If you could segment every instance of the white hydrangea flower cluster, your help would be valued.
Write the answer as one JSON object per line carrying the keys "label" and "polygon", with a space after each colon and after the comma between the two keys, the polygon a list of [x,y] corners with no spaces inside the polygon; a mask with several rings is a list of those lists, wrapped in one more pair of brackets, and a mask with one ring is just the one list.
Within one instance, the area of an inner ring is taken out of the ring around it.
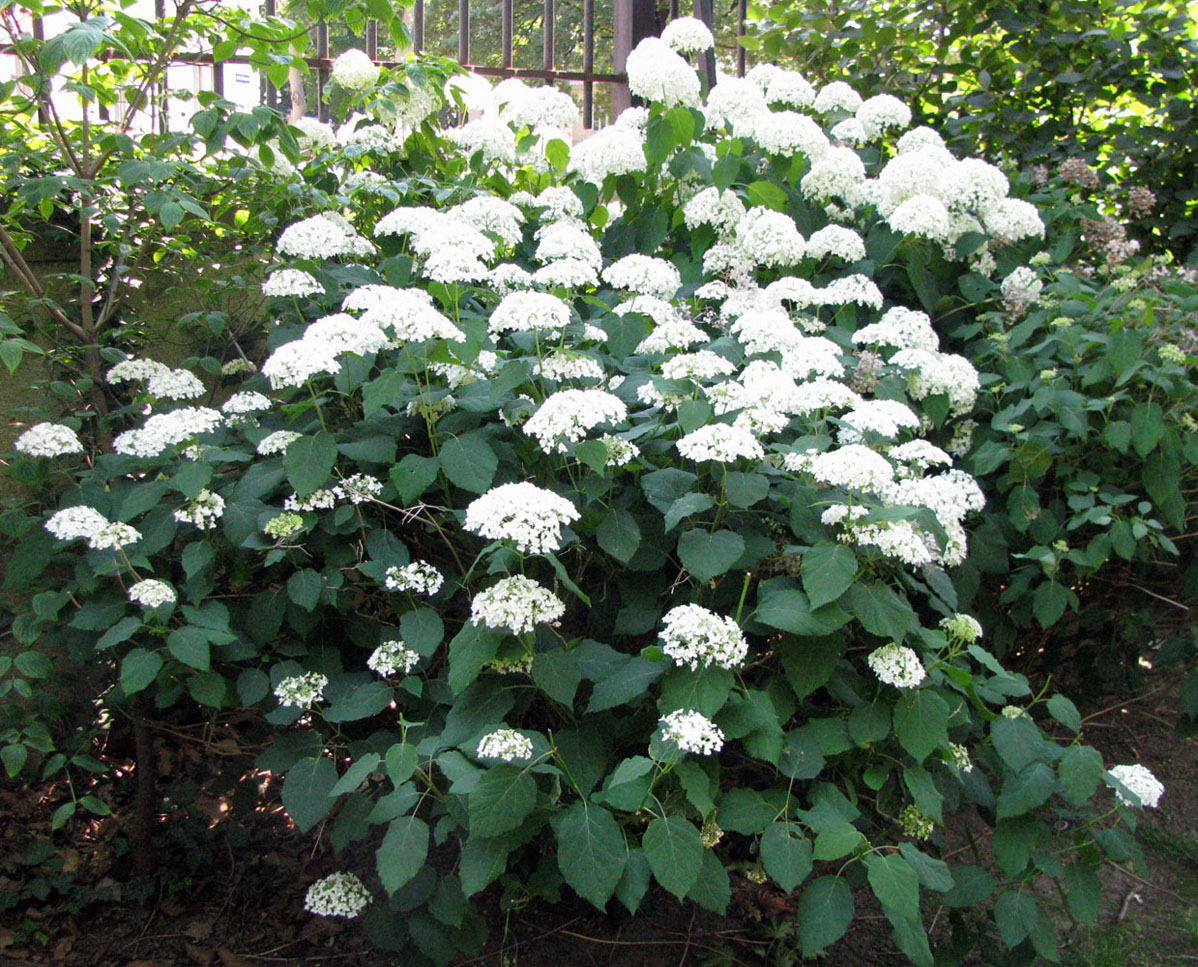
{"label": "white hydrangea flower cluster", "polygon": [[674,50],[682,54],[695,54],[711,49],[714,45],[714,38],[710,29],[699,19],[692,17],[679,17],[670,21],[661,32],[661,40]]}
{"label": "white hydrangea flower cluster", "polygon": [[273,272],[262,285],[262,291],[265,296],[272,298],[300,298],[324,293],[324,288],[309,272],[292,268],[283,268]]}
{"label": "white hydrangea flower cluster", "polygon": [[381,676],[388,677],[398,673],[409,674],[419,661],[420,657],[416,651],[407,647],[402,640],[395,639],[386,641],[379,645],[367,659],[366,666]]}
{"label": "white hydrangea flower cluster", "polygon": [[882,682],[904,689],[917,687],[926,677],[926,671],[919,657],[911,648],[893,642],[872,651],[867,658],[867,663]]}
{"label": "white hydrangea flower cluster", "polygon": [[662,363],[661,373],[664,378],[671,380],[687,379],[700,381],[733,374],[737,368],[732,362],[710,350],[701,350],[697,352],[680,354],[669,358]]}
{"label": "white hydrangea flower cluster", "polygon": [[155,608],[165,604],[174,602],[178,599],[174,588],[167,582],[152,578],[139,581],[130,586],[128,590],[129,600],[146,608]]}
{"label": "white hydrangea flower cluster", "polygon": [[962,773],[969,773],[973,771],[974,765],[968,750],[964,745],[957,743],[950,743],[949,748],[950,759],[953,766]]}
{"label": "white hydrangea flower cluster", "polygon": [[684,752],[706,755],[717,753],[722,749],[725,739],[723,731],[710,720],[697,711],[689,709],[678,709],[664,716],[660,721],[664,738],[674,743]]}
{"label": "white hydrangea flower cluster", "polygon": [[335,213],[325,212],[307,218],[288,226],[281,234],[276,244],[277,251],[284,256],[306,259],[336,258],[346,256],[365,257],[375,253],[374,245],[358,234],[345,218]]}
{"label": "white hydrangea flower cluster", "polygon": [[570,323],[570,308],[564,301],[551,294],[519,291],[506,295],[491,313],[489,320],[489,331],[496,336],[511,332],[561,330]]}
{"label": "white hydrangea flower cluster", "polygon": [[74,430],[65,425],[43,422],[34,425],[22,433],[13,444],[17,452],[40,458],[49,458],[83,452],[83,447]]}
{"label": "white hydrangea flower cluster", "polygon": [[1119,801],[1125,806],[1157,808],[1165,789],[1164,785],[1158,780],[1149,769],[1141,764],[1116,765],[1109,770],[1109,776],[1120,784],[1123,788],[1113,787]]}
{"label": "white hydrangea flower cluster", "polygon": [[169,412],[151,415],[141,427],[121,433],[112,441],[115,452],[126,455],[147,458],[157,456],[169,447],[184,443],[196,437],[213,431],[223,423],[223,417],[218,411],[202,407],[183,407]]}
{"label": "white hydrangea flower cluster", "polygon": [[491,587],[474,595],[471,606],[471,623],[495,630],[508,630],[517,635],[532,632],[537,624],[556,624],[565,612],[565,605],[553,592],[524,575],[516,575],[501,580]]}
{"label": "white hydrangea flower cluster", "polygon": [[330,125],[310,116],[303,116],[290,123],[301,132],[297,140],[298,147],[302,151],[312,151],[338,143],[336,137]]}
{"label": "white hydrangea flower cluster", "polygon": [[376,499],[382,492],[384,485],[377,477],[363,473],[357,473],[344,478],[338,486],[340,496],[351,504],[356,505]]}
{"label": "white hydrangea flower cluster", "polygon": [[595,358],[568,351],[551,353],[536,363],[533,370],[535,374],[544,378],[559,382],[575,379],[602,379],[604,375],[602,365]]}
{"label": "white hydrangea flower cluster", "polygon": [[242,391],[236,393],[221,405],[221,411],[228,415],[242,416],[257,413],[270,409],[273,404],[269,397],[255,391]]}
{"label": "white hydrangea flower cluster", "polygon": [[281,430],[272,432],[257,443],[256,450],[259,455],[267,456],[284,453],[291,442],[300,438],[302,434],[292,431]]}
{"label": "white hydrangea flower cluster", "polygon": [[464,522],[465,529],[490,540],[512,540],[519,551],[536,554],[547,553],[557,550],[561,544],[561,527],[579,519],[579,512],[568,499],[527,482],[498,485],[474,500],[467,507]]}
{"label": "white hydrangea flower cluster", "polygon": [[333,346],[315,339],[302,338],[282,345],[275,349],[263,364],[262,373],[269,378],[271,388],[299,387],[315,376],[340,372],[341,366],[336,357],[337,351]]}
{"label": "white hydrangea flower cluster", "polygon": [[527,127],[531,129],[550,129],[556,132],[568,132],[578,120],[579,108],[570,95],[551,86],[530,87],[518,78],[507,78],[494,88],[493,94],[494,102],[499,105],[499,116],[516,127]]}
{"label": "white hydrangea flower cluster", "polygon": [[640,449],[631,442],[610,434],[606,434],[599,438],[607,450],[606,467],[620,467],[625,466],[640,456]]}
{"label": "white hydrangea flower cluster", "polygon": [[347,312],[362,312],[357,321],[365,332],[379,331],[385,335],[380,344],[392,348],[406,342],[417,342],[434,339],[460,340],[465,338],[460,329],[434,307],[431,296],[424,290],[417,288],[399,288],[376,284],[369,284],[356,288],[344,298],[342,308]]}
{"label": "white hydrangea flower cluster", "polygon": [[340,916],[350,918],[357,917],[371,901],[370,892],[363,882],[352,872],[337,872],[323,878],[310,886],[305,895],[305,910],[319,916]]}
{"label": "white hydrangea flower cluster", "polygon": [[983,630],[981,624],[973,616],[962,613],[957,613],[942,619],[939,624],[940,628],[944,630],[950,639],[965,643],[974,643],[983,636]]}
{"label": "white hydrangea flower cluster", "polygon": [[332,65],[331,78],[335,84],[350,91],[359,92],[367,90],[376,84],[380,75],[380,68],[363,50],[350,48],[336,57]]}
{"label": "white hydrangea flower cluster", "polygon": [[284,500],[284,511],[301,512],[332,509],[345,495],[339,485],[331,488],[319,488],[303,498],[293,494]]}
{"label": "white hydrangea flower cluster", "polygon": [[132,358],[121,361],[110,368],[106,375],[106,380],[113,384],[136,380],[147,380],[155,375],[170,370],[165,365],[154,360],[139,358]]}
{"label": "white hydrangea flower cluster", "polygon": [[676,444],[678,450],[684,457],[698,462],[708,460],[724,463],[731,463],[741,459],[764,459],[764,450],[752,432],[742,426],[717,423],[711,423],[697,429],[679,439]]}
{"label": "white hydrangea flower cluster", "polygon": [[184,508],[174,511],[173,516],[177,521],[190,523],[202,530],[210,530],[216,527],[224,511],[225,501],[223,497],[209,489],[202,489],[192,501]]}
{"label": "white hydrangea flower cluster", "polygon": [[202,383],[194,374],[182,369],[164,368],[150,376],[146,384],[146,391],[148,395],[157,399],[194,399],[203,395],[205,391]]}
{"label": "white hydrangea flower cluster", "polygon": [[324,689],[329,685],[329,679],[322,673],[311,671],[299,675],[286,677],[279,682],[274,689],[274,693],[281,705],[307,708],[313,705],[322,698]]}
{"label": "white hydrangea flower cluster", "polygon": [[645,171],[647,166],[643,135],[636,129],[612,125],[598,130],[574,147],[571,154],[570,168],[587,181],[601,186],[608,175],[618,175]]}
{"label": "white hydrangea flower cluster", "polygon": [[683,58],[662,39],[651,37],[643,40],[628,54],[626,65],[629,88],[634,95],[648,100],[661,102],[668,108],[679,106],[699,107],[700,85],[697,73]]}
{"label": "white hydrangea flower cluster", "polygon": [[665,300],[672,298],[681,284],[680,272],[673,264],[664,259],[634,253],[622,257],[602,271],[602,278],[614,287]]}
{"label": "white hydrangea flower cluster", "polygon": [[1000,286],[1004,305],[1010,311],[1018,315],[1023,313],[1039,299],[1042,292],[1043,286],[1034,269],[1027,266],[1019,266],[1004,278]]}
{"label": "white hydrangea flower cluster", "polygon": [[432,565],[424,561],[414,561],[406,565],[386,568],[383,585],[389,590],[396,591],[410,591],[431,596],[436,594],[444,584],[444,576]]}
{"label": "white hydrangea flower cluster", "polygon": [[51,534],[60,540],[72,540],[82,538],[90,538],[109,523],[108,519],[98,511],[88,505],[77,505],[61,509],[47,519],[44,526]]}
{"label": "white hydrangea flower cluster", "polygon": [[719,615],[697,604],[685,604],[673,608],[662,617],[663,629],[660,634],[664,652],[679,665],[687,665],[692,671],[702,667],[716,666],[729,669],[742,666],[748,651],[748,643],[735,619]]}
{"label": "white hydrangea flower cluster", "polygon": [[568,451],[569,445],[584,440],[588,431],[604,423],[616,424],[626,420],[628,414],[627,405],[613,394],[597,389],[567,389],[552,393],[523,426],[524,432],[536,438],[541,449],[547,453]]}
{"label": "white hydrangea flower cluster", "polygon": [[507,762],[531,760],[534,750],[533,741],[519,731],[505,728],[487,734],[479,742],[476,753],[479,758],[489,758],[500,759]]}

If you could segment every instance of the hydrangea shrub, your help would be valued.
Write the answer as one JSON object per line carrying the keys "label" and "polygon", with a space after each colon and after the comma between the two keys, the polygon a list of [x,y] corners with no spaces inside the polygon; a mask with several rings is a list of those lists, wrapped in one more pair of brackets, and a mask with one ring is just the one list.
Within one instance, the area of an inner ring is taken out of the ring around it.
{"label": "hydrangea shrub", "polygon": [[[222,408],[145,364],[121,363],[147,416],[90,465],[75,467],[60,510],[27,526],[12,575],[45,585],[14,630],[29,646],[52,641],[115,672],[108,700],[257,709],[275,735],[258,768],[283,775],[282,803],[299,830],[317,832],[347,867],[308,894],[316,914],[361,915],[376,942],[437,964],[478,949],[486,929],[475,899],[495,883],[510,901],[574,893],[601,908],[616,902],[635,913],[652,884],[717,913],[726,910],[736,877],[767,878],[798,898],[794,928],[805,956],[836,942],[856,916],[856,890],[872,890],[912,962],[933,963],[926,924],[942,910],[957,958],[981,935],[1052,957],[1057,945],[1037,878],[1061,882],[1073,917],[1096,918],[1101,861],[1135,861],[1133,784],[1077,739],[1081,720],[1068,698],[1039,694],[986,651],[981,626],[960,610],[951,568],[964,559],[982,491],[953,461],[971,449],[964,426],[979,385],[969,361],[942,350],[931,316],[941,275],[965,290],[1042,231],[1033,208],[1008,197],[1003,175],[979,160],[957,161],[893,99],[861,99],[844,83],[816,91],[800,76],[768,67],[718,84],[702,101],[697,73],[663,41],[649,41],[628,61],[631,86],[647,103],[571,150],[560,98],[508,81],[494,89],[459,79],[453,96],[472,101],[472,121],[441,133],[373,94],[363,70],[346,75],[375,114],[352,121],[345,148],[329,145],[343,178],[334,205],[280,230],[266,360]],[[963,830],[993,833],[993,850],[946,862]],[[434,153],[452,182],[416,177]],[[436,109],[443,95],[433,87],[406,96]],[[703,40],[678,27],[678,45]],[[1053,838],[1062,816],[1074,832]]]}

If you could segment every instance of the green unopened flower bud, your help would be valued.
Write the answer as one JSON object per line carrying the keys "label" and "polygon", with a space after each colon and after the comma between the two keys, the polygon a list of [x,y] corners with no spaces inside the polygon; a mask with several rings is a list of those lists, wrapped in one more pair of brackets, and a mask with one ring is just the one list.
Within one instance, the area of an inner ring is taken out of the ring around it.
{"label": "green unopened flower bud", "polygon": [[1040,371],[1039,376],[1042,381],[1050,381],[1058,375],[1058,370],[1055,368],[1049,368]]}
{"label": "green unopened flower bud", "polygon": [[1157,347],[1157,351],[1163,362],[1181,365],[1185,363],[1186,359],[1186,355],[1184,351],[1175,345],[1168,343],[1163,343]]}
{"label": "green unopened flower bud", "polygon": [[904,834],[912,839],[921,840],[927,839],[934,832],[935,824],[931,819],[923,814],[914,804],[904,807],[900,815],[900,820]]}
{"label": "green unopened flower bud", "polygon": [[299,514],[287,512],[273,518],[265,525],[264,530],[267,535],[279,541],[286,540],[303,529],[303,519]]}

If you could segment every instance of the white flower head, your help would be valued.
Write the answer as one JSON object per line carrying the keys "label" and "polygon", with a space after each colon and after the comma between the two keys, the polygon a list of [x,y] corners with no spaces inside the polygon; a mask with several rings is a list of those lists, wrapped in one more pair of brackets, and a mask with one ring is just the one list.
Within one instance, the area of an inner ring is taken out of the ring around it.
{"label": "white flower head", "polygon": [[899,688],[915,688],[926,678],[926,671],[918,656],[911,648],[896,643],[892,643],[874,650],[867,658],[867,663],[881,681]]}
{"label": "white flower head", "polygon": [[480,741],[476,753],[479,758],[496,758],[507,762],[531,760],[534,750],[532,740],[518,731],[506,728],[497,730],[486,735]]}
{"label": "white flower head", "polygon": [[725,738],[724,733],[710,720],[697,711],[688,709],[680,709],[667,714],[660,721],[665,739],[674,743],[683,751],[709,756],[722,750]]}
{"label": "white flower head", "polygon": [[290,267],[274,271],[262,285],[262,291],[265,296],[275,298],[302,297],[324,293],[324,287],[308,272]]}
{"label": "white flower head", "polygon": [[676,445],[680,455],[697,462],[711,460],[723,463],[731,463],[741,459],[764,459],[764,451],[760,443],[752,433],[741,426],[718,423],[711,423],[697,429],[679,439]]}
{"label": "white flower head", "polygon": [[400,672],[407,675],[418,662],[420,657],[418,653],[407,647],[402,640],[388,640],[379,645],[367,659],[367,667],[384,677],[388,677]]}
{"label": "white flower head", "polygon": [[289,444],[303,435],[295,431],[279,430],[271,433],[258,442],[256,449],[259,455],[267,456],[285,452]]}
{"label": "white flower head", "polygon": [[471,603],[471,623],[495,630],[508,630],[517,635],[532,632],[537,624],[556,624],[565,611],[565,604],[548,589],[523,575],[516,575],[501,580],[491,587],[476,594]]}
{"label": "white flower head", "polygon": [[700,85],[698,75],[692,67],[661,38],[649,37],[639,42],[637,46],[627,57],[626,68],[629,86],[632,93],[647,100],[661,102],[667,108],[677,106],[698,106],[700,98]]}
{"label": "white flower head", "polygon": [[280,236],[276,247],[280,254],[298,258],[321,259],[342,256],[366,256],[374,253],[374,246],[367,240],[361,237],[343,217],[334,213],[321,213],[288,226]]}
{"label": "white flower head", "polygon": [[324,690],[329,683],[328,677],[319,672],[311,671],[299,675],[286,677],[279,682],[273,691],[281,705],[308,708],[321,699]]}
{"label": "white flower head", "polygon": [[714,39],[710,29],[699,19],[692,17],[681,17],[670,21],[662,31],[661,38],[670,48],[682,54],[692,54],[705,51],[714,47]]}
{"label": "white flower head", "polygon": [[216,527],[223,513],[225,506],[225,501],[219,494],[207,489],[202,489],[192,501],[184,508],[174,511],[173,515],[175,519],[181,522],[188,522],[203,530],[210,530]]}
{"label": "white flower head", "polygon": [[541,449],[546,453],[567,451],[569,444],[580,442],[592,428],[605,423],[617,424],[627,419],[627,405],[617,397],[603,390],[591,389],[567,389],[551,394],[523,426],[524,432],[536,438]]}
{"label": "white flower head", "polygon": [[399,591],[411,591],[434,596],[444,584],[444,576],[434,567],[425,561],[415,561],[403,566],[394,566],[387,568],[384,578],[384,585],[388,590]]}
{"label": "white flower head", "polygon": [[662,617],[663,629],[660,635],[663,645],[663,651],[679,665],[688,665],[692,670],[713,665],[724,668],[737,668],[744,662],[748,649],[748,644],[738,624],[730,617],[721,616],[696,604],[685,604],[673,608]]}
{"label": "white flower head", "polygon": [[98,511],[88,505],[77,505],[61,509],[46,520],[44,527],[59,540],[72,540],[80,538],[90,538],[110,523],[108,519]]}
{"label": "white flower head", "polygon": [[44,422],[31,427],[19,436],[14,445],[16,451],[35,457],[47,458],[83,452],[83,447],[74,430],[64,425]]}
{"label": "white flower head", "polygon": [[305,909],[310,912],[319,916],[340,916],[350,918],[357,917],[372,900],[368,889],[356,875],[350,872],[337,872],[323,878],[310,886],[305,897]]}
{"label": "white flower head", "polygon": [[331,77],[336,84],[348,90],[362,92],[374,86],[380,76],[380,69],[366,53],[356,48],[352,48],[337,56],[332,66]]}
{"label": "white flower head", "polygon": [[466,510],[464,528],[487,539],[512,540],[520,551],[527,553],[547,553],[559,549],[562,537],[561,527],[578,519],[580,514],[569,500],[528,482],[499,485],[470,503]]}
{"label": "white flower head", "polygon": [[[1148,768],[1140,764],[1116,765],[1109,770],[1109,776],[1122,785],[1125,789],[1115,788],[1116,796],[1122,804],[1129,806],[1157,808],[1160,799],[1164,792],[1164,786],[1152,773]],[[1130,799],[1126,793],[1130,793]]]}
{"label": "white flower head", "polygon": [[489,322],[489,331],[496,336],[511,331],[560,330],[570,323],[570,308],[564,301],[550,294],[534,292],[518,291],[505,296],[491,314]]}
{"label": "white flower head", "polygon": [[177,598],[175,590],[171,585],[164,581],[156,579],[144,579],[130,586],[128,590],[128,597],[133,602],[147,608],[155,608],[167,603],[175,602]]}

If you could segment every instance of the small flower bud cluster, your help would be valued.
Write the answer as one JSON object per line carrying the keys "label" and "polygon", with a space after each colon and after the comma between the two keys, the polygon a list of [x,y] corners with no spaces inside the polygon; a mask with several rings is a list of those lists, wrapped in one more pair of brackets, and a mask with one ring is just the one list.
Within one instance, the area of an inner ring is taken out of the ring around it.
{"label": "small flower bud cluster", "polygon": [[901,811],[900,821],[904,835],[916,840],[924,840],[931,836],[935,828],[933,820],[926,816],[913,804],[909,804]]}
{"label": "small flower bud cluster", "polygon": [[298,513],[286,512],[273,517],[264,527],[264,532],[277,541],[284,541],[303,529],[303,519]]}

